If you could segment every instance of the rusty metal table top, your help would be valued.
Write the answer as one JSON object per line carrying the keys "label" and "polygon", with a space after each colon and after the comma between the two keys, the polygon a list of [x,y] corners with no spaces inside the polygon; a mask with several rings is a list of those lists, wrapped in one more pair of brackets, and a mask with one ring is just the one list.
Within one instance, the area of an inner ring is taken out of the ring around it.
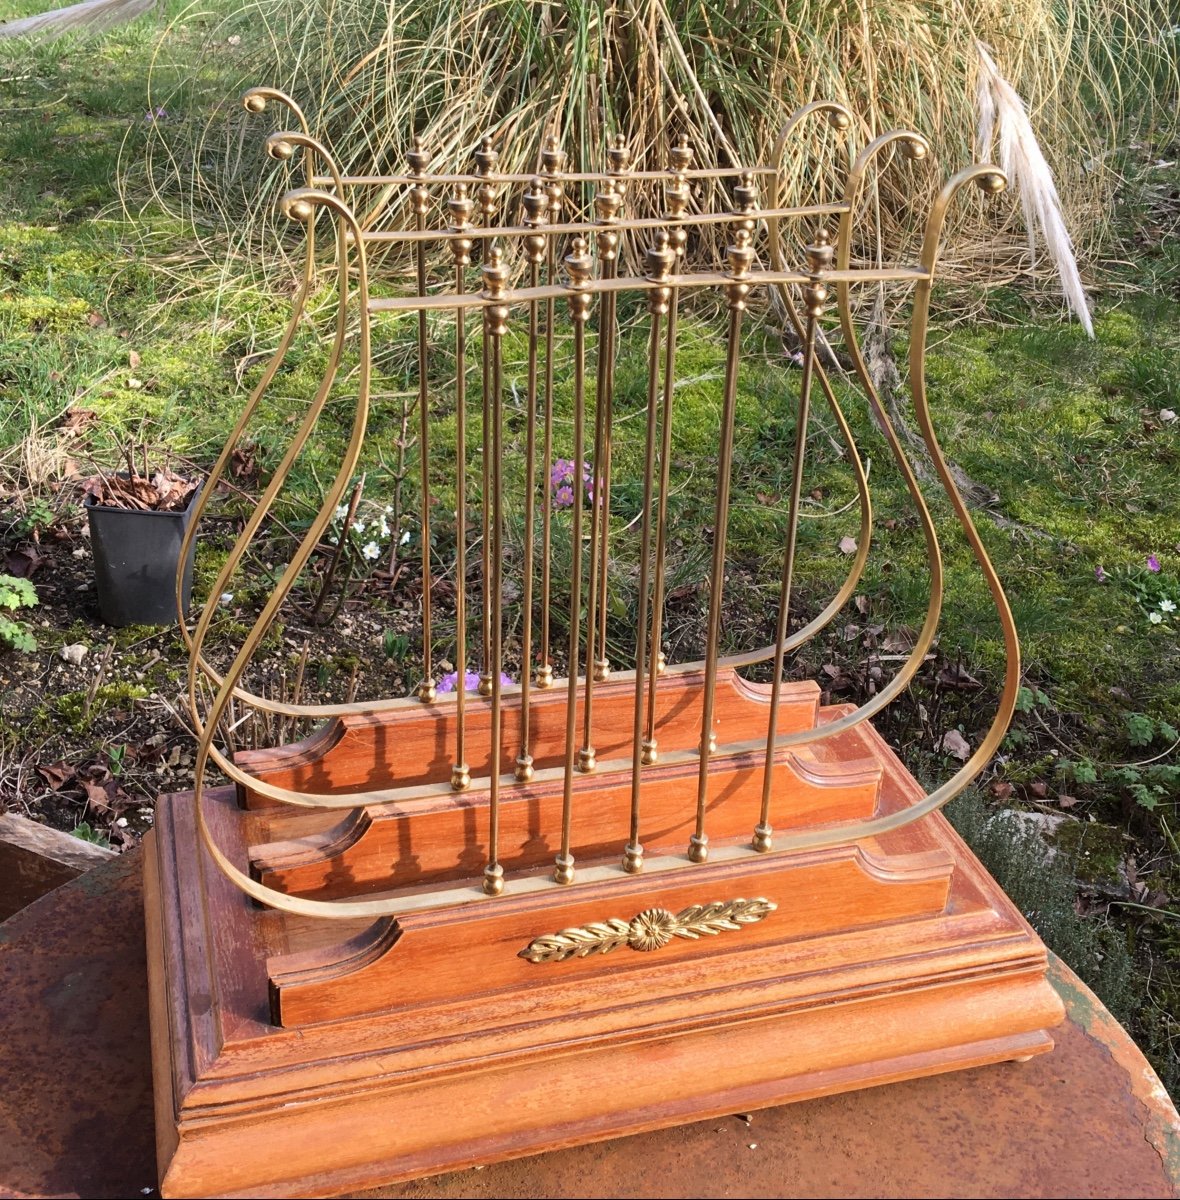
{"label": "rusty metal table top", "polygon": [[[803,1102],[751,1114],[749,1124],[737,1116],[575,1148],[369,1192],[370,1197],[926,1197],[1170,1197],[1180,1195],[1180,1117],[1129,1037],[1063,964],[1054,961],[1052,977],[1068,1008],[1055,1051],[1024,1064],[993,1066]],[[130,854],[78,878],[0,925],[0,1197],[127,1197],[157,1195],[139,855]]]}

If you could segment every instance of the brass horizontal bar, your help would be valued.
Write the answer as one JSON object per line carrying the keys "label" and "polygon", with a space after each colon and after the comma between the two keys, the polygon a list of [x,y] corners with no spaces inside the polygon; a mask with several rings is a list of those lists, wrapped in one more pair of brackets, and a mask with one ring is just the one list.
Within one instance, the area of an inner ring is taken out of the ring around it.
{"label": "brass horizontal bar", "polygon": [[[592,220],[545,225],[538,228],[522,225],[491,227],[447,228],[436,230],[364,231],[361,239],[367,243],[413,243],[423,241],[444,242],[457,239],[486,240],[502,237],[526,237],[540,233],[546,236],[587,235],[603,227]],[[835,203],[828,205],[795,206],[777,209],[760,209],[749,212],[716,212],[672,217],[616,218],[610,225],[611,230],[617,232],[647,229],[665,229],[674,224],[693,227],[718,224],[741,223],[762,219],[772,220],[844,214],[848,209],[846,204]]]}
{"label": "brass horizontal bar", "polygon": [[[484,175],[473,173],[408,175],[404,174],[382,175],[342,175],[339,181],[346,186],[418,185],[465,183],[477,186],[482,183],[528,183],[536,177],[563,182],[588,182],[611,181],[617,182],[670,180],[677,175],[692,179],[725,178],[739,178],[743,175],[772,176],[778,173],[776,168],[768,166],[713,168],[695,168],[677,172],[671,168],[617,173],[603,172],[560,172],[550,176],[539,170],[523,173],[491,173]],[[314,175],[312,186],[330,186],[336,182],[330,175]]]}
{"label": "brass horizontal bar", "polygon": [[[369,313],[394,312],[415,312],[424,309],[480,308],[495,304],[514,306],[551,298],[569,298],[575,291],[562,283],[506,291],[502,297],[492,299],[477,293],[443,293],[427,296],[413,296],[369,299],[368,306]],[[734,282],[734,277],[722,272],[702,272],[686,275],[676,275],[657,282],[643,277],[628,277],[589,280],[584,290],[591,294],[631,291],[645,291],[659,287],[694,288],[721,287]],[[879,282],[919,282],[929,279],[928,273],[917,267],[832,271],[823,278],[832,283],[861,284]],[[810,276],[794,272],[752,271],[742,279],[753,288],[774,285],[806,283]]]}

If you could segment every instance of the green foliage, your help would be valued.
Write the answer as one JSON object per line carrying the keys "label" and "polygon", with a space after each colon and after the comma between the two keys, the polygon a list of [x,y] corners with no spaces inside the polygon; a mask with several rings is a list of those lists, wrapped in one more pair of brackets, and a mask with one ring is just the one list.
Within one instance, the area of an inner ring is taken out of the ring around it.
{"label": "green foliage", "polygon": [[76,838],[106,848],[110,848],[110,842],[105,833],[92,827],[88,821],[82,821],[77,824],[71,832]]}
{"label": "green foliage", "polygon": [[383,635],[383,649],[386,659],[397,661],[404,659],[410,648],[409,638],[404,633],[398,633],[391,629],[385,629]]}
{"label": "green foliage", "polygon": [[6,614],[24,608],[37,606],[38,598],[34,585],[27,579],[0,573],[0,645],[24,652],[35,652],[37,644],[35,638],[23,625]]}
{"label": "green foliage", "polygon": [[1051,949],[1062,957],[1120,1020],[1130,1020],[1143,997],[1143,983],[1137,979],[1125,941],[1110,924],[1080,918],[1075,907],[1075,889],[1068,854],[1050,860],[1038,834],[1011,817],[991,816],[978,793],[970,790],[947,806],[948,817]]}

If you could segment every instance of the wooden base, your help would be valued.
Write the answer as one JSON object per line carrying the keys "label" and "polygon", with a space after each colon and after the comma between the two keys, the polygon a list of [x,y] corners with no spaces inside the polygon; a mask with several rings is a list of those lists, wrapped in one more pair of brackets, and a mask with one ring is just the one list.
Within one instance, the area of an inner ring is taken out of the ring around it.
{"label": "wooden base", "polygon": [[[190,796],[162,796],[145,868],[159,1161],[164,1196],[332,1194],[715,1115],[1039,1053],[1053,1046],[1047,1031],[1062,1019],[1062,1004],[1045,979],[1046,951],[1027,924],[940,815],[864,844],[796,855],[726,856],[719,840],[714,861],[658,874],[611,877],[569,888],[515,894],[370,924],[290,918],[252,905],[198,851]],[[562,962],[528,962],[519,952],[536,938],[661,907],[671,913],[741,897],[762,897],[778,906],[756,922],[697,939],[675,938],[650,953],[620,948]],[[912,803],[922,792],[877,735],[863,727],[832,741],[860,777],[867,759],[876,765],[872,804],[882,812]],[[242,809],[227,788],[209,797],[209,820],[223,846],[243,867],[273,835],[274,808]]]}

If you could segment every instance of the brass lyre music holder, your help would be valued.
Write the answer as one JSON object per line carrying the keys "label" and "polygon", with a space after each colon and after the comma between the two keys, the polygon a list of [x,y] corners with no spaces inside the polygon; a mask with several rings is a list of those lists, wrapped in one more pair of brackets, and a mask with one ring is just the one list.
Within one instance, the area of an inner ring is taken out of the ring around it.
{"label": "brass lyre music holder", "polygon": [[[326,1194],[766,1104],[1043,1052],[1061,1015],[1039,940],[936,810],[978,775],[1004,736],[1019,690],[1019,648],[1008,602],[938,446],[923,373],[931,294],[946,210],[965,186],[1004,190],[996,167],[972,165],[949,178],[930,207],[916,263],[889,267],[853,266],[854,217],[870,173],[895,152],[925,159],[928,143],[914,131],[886,132],[852,155],[840,201],[790,204],[781,163],[812,122],[824,119],[851,141],[852,117],[839,103],[812,102],[789,119],[767,167],[700,168],[683,138],[662,170],[635,170],[621,138],[607,148],[607,170],[571,171],[555,138],[545,141],[535,174],[504,173],[490,137],[477,144],[472,171],[438,174],[430,151],[415,142],[404,174],[344,175],[290,97],[261,87],[243,97],[250,113],[284,105],[299,127],[267,138],[268,153],[304,171],[279,206],[305,236],[304,272],[288,328],[210,473],[189,538],[276,379],[317,287],[316,230],[332,229],[337,318],[325,374],[190,628],[188,701],[198,746],[195,793],[161,798],[146,867],[161,1191],[170,1196]],[[318,706],[251,693],[245,674],[352,487],[373,406],[373,352],[385,313],[416,320],[422,678],[411,697]],[[927,793],[869,723],[913,680],[936,638],[944,588],[938,533],[915,474],[862,360],[850,301],[863,284],[912,288],[908,373],[914,418],[950,505],[992,594],[1008,657],[990,731],[951,779]],[[856,591],[873,543],[867,472],[816,346],[831,313],[926,538],[931,593],[924,621],[900,670],[863,705],[822,705],[817,685],[785,679],[786,658],[830,623]],[[802,357],[774,643],[754,652],[726,653],[722,634],[736,410],[748,306],[772,291],[799,339]],[[671,662],[667,614],[670,468],[676,451],[678,315],[712,297],[724,346],[704,659]],[[351,431],[322,503],[245,638],[221,660],[210,651],[215,616],[332,396],[347,353],[356,353]],[[841,436],[860,502],[860,531],[843,585],[816,617],[793,629],[791,606],[810,411],[818,390]],[[624,523],[610,506],[620,482],[613,403],[624,330],[618,304],[636,305],[647,354],[638,514]],[[236,714],[251,710],[319,724],[300,743],[234,753],[228,734]],[[607,649],[610,581],[625,569],[635,586],[632,659],[612,662]],[[431,523],[454,533],[453,594],[440,597]],[[551,473],[560,452],[573,455],[568,505],[558,517]],[[726,249],[711,267],[685,252],[717,235]],[[792,263],[785,227],[803,228],[802,262]],[[528,339],[518,362],[504,347],[516,330]],[[454,377],[432,363],[445,336]],[[455,667],[455,692],[439,691],[442,663]],[[508,544],[508,519],[523,530],[523,549]],[[506,370],[524,377],[510,402]],[[639,566],[619,566],[626,539]],[[769,663],[768,683],[742,672]]]}

